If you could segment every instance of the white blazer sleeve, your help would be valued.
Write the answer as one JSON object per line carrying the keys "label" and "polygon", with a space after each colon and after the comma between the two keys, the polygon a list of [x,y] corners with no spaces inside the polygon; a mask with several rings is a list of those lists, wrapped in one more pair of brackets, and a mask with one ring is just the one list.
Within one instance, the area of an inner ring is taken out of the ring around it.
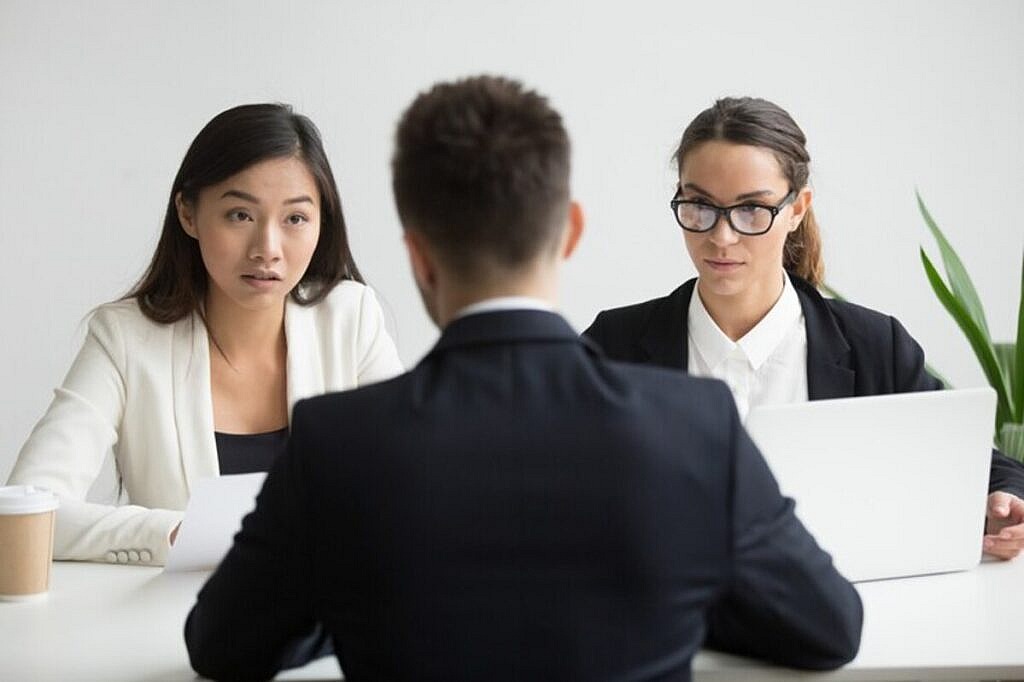
{"label": "white blazer sleeve", "polygon": [[124,337],[119,328],[116,312],[100,308],[90,320],[88,334],[61,387],[57,388],[52,402],[22,448],[8,483],[44,486],[56,493],[60,499],[55,532],[54,556],[58,559],[91,560],[162,564],[166,557],[169,534],[181,519],[181,512],[149,509],[138,506],[113,506],[85,502],[86,493],[97,477],[107,453],[117,442],[126,399],[125,363],[126,357]]}
{"label": "white blazer sleeve", "polygon": [[360,307],[358,335],[356,341],[358,352],[357,386],[362,386],[391,378],[403,372],[404,370],[395,345],[385,328],[383,311],[373,291],[368,287],[363,287]]}

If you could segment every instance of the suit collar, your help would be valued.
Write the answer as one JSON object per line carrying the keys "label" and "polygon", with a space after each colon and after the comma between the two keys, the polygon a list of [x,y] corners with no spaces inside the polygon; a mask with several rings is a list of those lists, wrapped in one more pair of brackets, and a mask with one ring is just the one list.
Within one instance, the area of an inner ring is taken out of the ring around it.
{"label": "suit collar", "polygon": [[856,375],[852,363],[851,348],[828,305],[816,288],[801,278],[791,275],[804,315],[807,340],[807,370],[808,396],[810,400],[825,399],[854,396]]}
{"label": "suit collar", "polygon": [[[808,397],[812,400],[854,396],[856,374],[853,367],[850,346],[827,304],[818,291],[806,281],[790,273],[790,280],[793,284],[804,316],[807,335],[807,367]],[[686,282],[666,297],[656,303],[639,343],[651,363],[684,370],[688,370],[688,339],[687,312],[697,279]]]}
{"label": "suit collar", "polygon": [[537,298],[525,296],[500,296],[482,300],[461,309],[451,319],[455,319],[473,314],[485,312],[493,312],[501,310],[516,310],[520,309],[554,311],[552,305],[546,301]]}
{"label": "suit collar", "polygon": [[653,364],[685,371],[688,369],[687,312],[697,279],[690,279],[666,297],[657,302],[648,319],[646,328],[640,339],[640,346]]}
{"label": "suit collar", "polygon": [[[182,465],[189,492],[199,479],[219,475],[219,463],[214,432],[211,379],[210,346],[206,327],[197,312],[173,324],[172,372],[174,388],[173,404]],[[290,407],[299,399],[322,393],[326,391],[320,345],[315,342],[317,335],[314,307],[300,306],[289,297],[286,302],[284,324],[288,346],[287,361],[287,400]]]}
{"label": "suit collar", "polygon": [[803,326],[802,311],[794,285],[788,281],[788,276],[783,276],[783,288],[779,298],[759,322],[737,341],[730,339],[718,326],[704,305],[698,289],[690,298],[686,315],[687,343],[693,342],[697,356],[702,357],[708,368],[715,372],[729,356],[736,357],[737,349],[755,371],[759,370],[769,358],[779,350],[781,345],[791,334],[798,324]]}
{"label": "suit collar", "polygon": [[476,313],[457,318],[446,326],[430,355],[453,348],[477,345],[500,344],[535,341],[555,341],[581,343],[593,350],[592,344],[580,338],[564,318],[557,313],[537,310],[516,309]]}
{"label": "suit collar", "polygon": [[219,469],[214,432],[210,369],[209,345],[206,327],[198,313],[194,313],[174,323],[172,356],[173,402],[180,455],[187,488],[189,493],[198,480],[219,474]]}
{"label": "suit collar", "polygon": [[[288,295],[285,306],[284,323],[286,339],[289,351],[287,355],[287,398],[289,407],[298,400],[327,392],[321,346],[317,341],[320,337],[317,327],[316,306],[301,306]],[[289,425],[291,418],[291,408],[288,412]]]}

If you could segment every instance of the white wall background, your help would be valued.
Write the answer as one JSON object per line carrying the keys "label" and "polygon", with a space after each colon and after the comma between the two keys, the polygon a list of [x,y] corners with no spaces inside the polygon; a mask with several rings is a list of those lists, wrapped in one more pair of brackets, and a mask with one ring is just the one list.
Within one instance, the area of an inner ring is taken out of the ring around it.
{"label": "white wall background", "polygon": [[923,345],[931,362],[959,386],[984,382],[966,342],[934,299],[918,262],[918,244],[932,245],[916,211],[912,190],[919,187],[975,278],[995,337],[1009,338],[1015,329],[1023,237],[1020,206],[1024,166],[1024,4],[1016,0],[887,2],[678,2],[581,3],[557,0],[409,2],[91,1],[0,0],[0,482],[6,478],[19,447],[44,409],[79,345],[88,309],[123,293],[141,273],[154,247],[173,175],[190,140],[213,114],[241,102],[287,101],[320,125],[338,179],[357,261],[393,315],[399,349],[406,364],[415,363],[436,338],[408,275],[390,190],[388,167],[393,127],[410,98],[436,80],[484,72],[514,75],[549,95],[565,117],[574,142],[574,191],[588,210],[589,231],[565,278],[563,310],[580,330],[603,308],[663,295],[693,273],[667,205],[674,180],[669,157],[686,122],[720,95],[751,94],[773,99],[791,112],[808,135],[830,283],[856,301],[897,315]]}

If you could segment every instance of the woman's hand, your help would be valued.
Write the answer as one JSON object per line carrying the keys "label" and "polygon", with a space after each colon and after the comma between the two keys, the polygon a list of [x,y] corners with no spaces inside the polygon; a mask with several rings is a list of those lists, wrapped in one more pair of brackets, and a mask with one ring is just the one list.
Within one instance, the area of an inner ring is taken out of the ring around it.
{"label": "woman's hand", "polygon": [[988,495],[985,534],[983,544],[985,553],[1004,559],[1012,559],[1019,555],[1024,548],[1024,500],[1012,494],[1004,492],[995,492]]}

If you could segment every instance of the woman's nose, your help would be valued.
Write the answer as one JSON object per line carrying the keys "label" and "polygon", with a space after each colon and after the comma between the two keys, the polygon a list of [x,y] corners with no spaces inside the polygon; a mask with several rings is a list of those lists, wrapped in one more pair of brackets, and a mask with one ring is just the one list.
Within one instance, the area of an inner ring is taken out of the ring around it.
{"label": "woman's nose", "polygon": [[724,214],[720,214],[717,218],[716,222],[707,234],[710,241],[717,246],[725,246],[735,244],[739,238],[738,234],[732,228]]}
{"label": "woman's nose", "polygon": [[252,260],[272,262],[281,259],[281,242],[278,227],[268,220],[257,224],[250,247],[249,256]]}

